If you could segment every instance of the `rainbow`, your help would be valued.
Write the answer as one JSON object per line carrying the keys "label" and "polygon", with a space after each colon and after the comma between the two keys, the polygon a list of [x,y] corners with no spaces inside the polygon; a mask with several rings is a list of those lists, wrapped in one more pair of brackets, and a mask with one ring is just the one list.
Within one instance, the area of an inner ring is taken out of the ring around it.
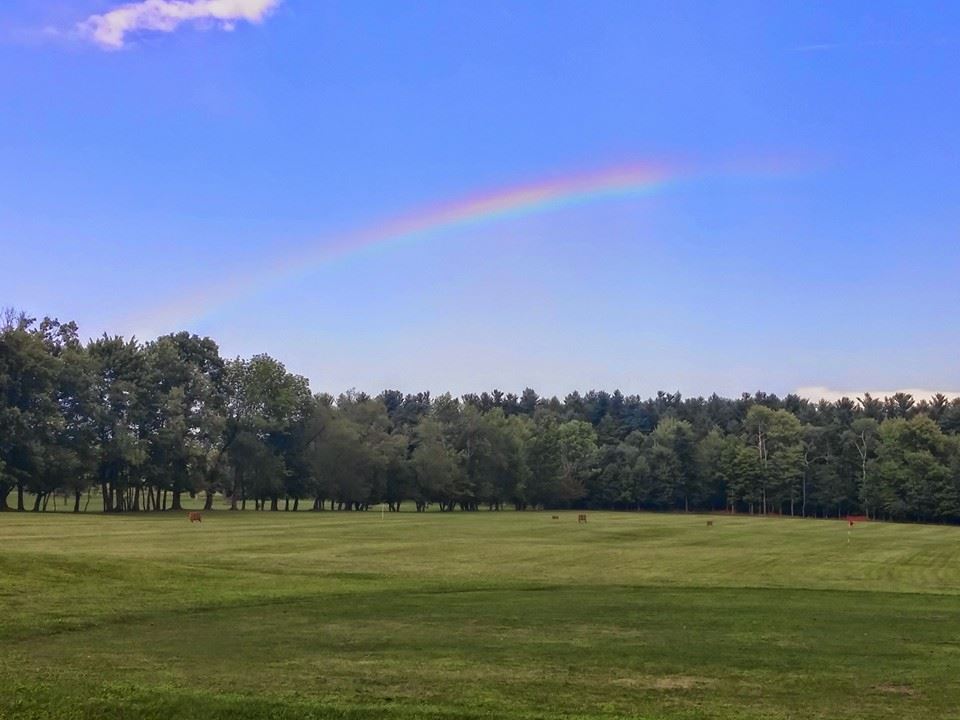
{"label": "rainbow", "polygon": [[664,184],[668,174],[661,170],[645,166],[622,168],[558,179],[508,189],[452,203],[424,212],[392,221],[364,232],[348,244],[346,249],[355,250],[369,245],[386,243],[468,226],[543,212],[559,207],[564,207],[606,198],[647,193]]}
{"label": "rainbow", "polygon": [[166,325],[198,321],[242,298],[254,295],[280,283],[307,275],[337,258],[354,254],[368,248],[390,246],[402,242],[415,241],[457,229],[547,212],[560,208],[601,201],[606,199],[650,194],[686,177],[684,171],[646,164],[611,168],[511,187],[437,206],[332,239],[274,264],[253,277],[235,279],[224,285],[209,287],[206,292],[173,306],[166,306],[162,319],[154,315],[154,322]]}

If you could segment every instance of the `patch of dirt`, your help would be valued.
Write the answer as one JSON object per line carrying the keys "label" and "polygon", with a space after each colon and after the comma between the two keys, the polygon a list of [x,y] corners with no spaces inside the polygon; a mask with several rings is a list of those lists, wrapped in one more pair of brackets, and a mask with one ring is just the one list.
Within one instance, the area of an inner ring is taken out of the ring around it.
{"label": "patch of dirt", "polygon": [[612,684],[634,688],[667,691],[672,690],[689,690],[703,688],[715,684],[715,680],[711,678],[680,675],[653,677],[645,676],[615,679]]}
{"label": "patch of dirt", "polygon": [[883,683],[874,687],[880,693],[908,696],[914,696],[918,694],[916,690],[912,686],[904,684]]}

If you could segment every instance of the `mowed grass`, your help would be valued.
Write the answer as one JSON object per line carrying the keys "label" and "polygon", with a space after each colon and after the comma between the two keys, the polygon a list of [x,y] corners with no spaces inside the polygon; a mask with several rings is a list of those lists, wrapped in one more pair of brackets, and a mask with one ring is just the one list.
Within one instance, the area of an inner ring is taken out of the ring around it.
{"label": "mowed grass", "polygon": [[709,529],[703,516],[590,512],[587,526],[577,526],[576,513],[450,513],[240,513],[217,510],[192,526],[183,514],[125,516],[0,514],[0,717],[33,718],[615,718],[960,718],[960,528],[876,523],[849,528],[837,521],[718,517]]}

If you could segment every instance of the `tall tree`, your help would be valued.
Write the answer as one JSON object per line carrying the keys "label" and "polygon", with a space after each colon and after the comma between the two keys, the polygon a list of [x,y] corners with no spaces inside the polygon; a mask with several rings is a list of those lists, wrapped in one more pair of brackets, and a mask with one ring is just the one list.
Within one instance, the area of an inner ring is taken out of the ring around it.
{"label": "tall tree", "polygon": [[760,503],[762,512],[766,514],[772,505],[781,506],[789,502],[790,511],[793,515],[799,494],[799,482],[803,475],[803,449],[801,439],[802,426],[797,418],[787,410],[773,409],[761,403],[751,406],[745,419],[744,426],[748,441],[755,449],[758,474]]}
{"label": "tall tree", "polygon": [[648,447],[649,458],[648,462],[655,479],[661,489],[661,499],[671,507],[682,507],[687,512],[690,508],[691,502],[698,505],[702,499],[703,493],[697,482],[698,478],[695,457],[695,438],[692,425],[687,421],[668,417],[661,421],[650,437]]}

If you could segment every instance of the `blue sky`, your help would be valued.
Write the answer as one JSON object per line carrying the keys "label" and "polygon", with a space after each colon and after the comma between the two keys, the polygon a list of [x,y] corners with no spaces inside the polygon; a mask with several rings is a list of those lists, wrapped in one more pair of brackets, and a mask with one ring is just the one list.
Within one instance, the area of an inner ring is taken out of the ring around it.
{"label": "blue sky", "polygon": [[[550,395],[597,387],[647,394],[663,388],[690,394],[825,387],[834,390],[960,390],[960,162],[960,3],[326,2],[291,0],[192,0],[201,16],[234,6],[253,15],[186,19],[145,30],[143,16],[108,14],[122,4],[105,0],[6,0],[0,14],[0,304],[77,320],[87,337],[107,331],[146,337],[182,328],[214,336],[228,356],[268,352],[311,379],[314,390],[519,390],[528,385]],[[354,231],[445,201],[566,174],[650,161],[702,169],[776,163],[779,172],[704,172],[649,196],[598,201],[365,250],[260,288],[265,268]],[[216,288],[249,283],[254,289],[218,304]]]}

